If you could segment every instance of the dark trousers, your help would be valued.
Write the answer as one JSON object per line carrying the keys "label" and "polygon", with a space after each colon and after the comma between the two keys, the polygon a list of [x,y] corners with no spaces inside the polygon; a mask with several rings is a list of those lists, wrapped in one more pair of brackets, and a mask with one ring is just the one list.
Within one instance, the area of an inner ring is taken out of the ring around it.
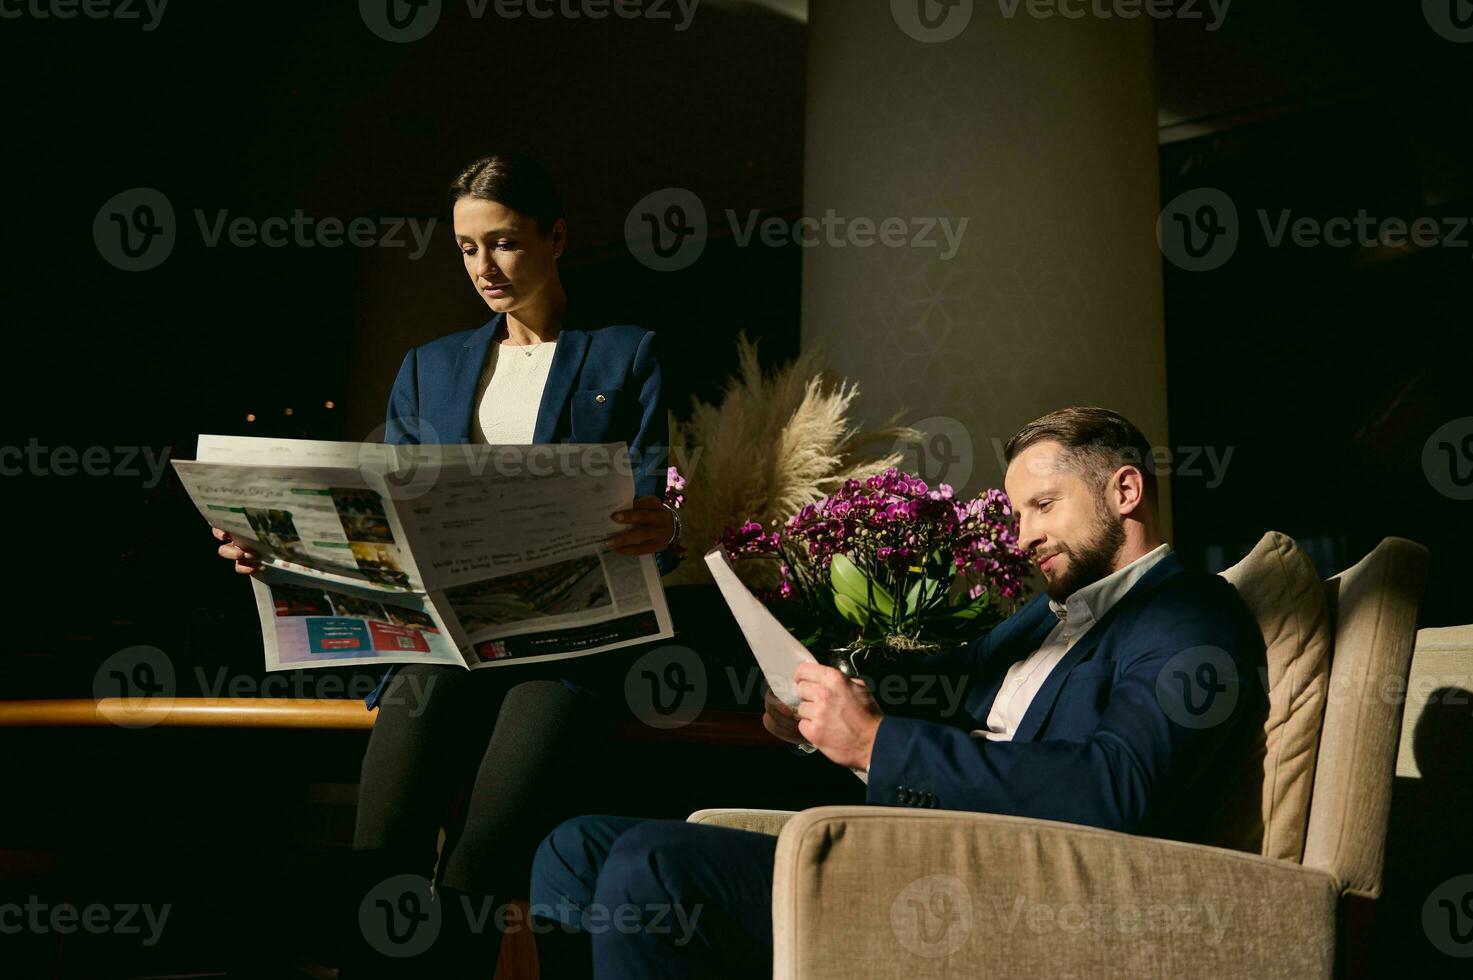
{"label": "dark trousers", "polygon": [[[369,890],[404,874],[436,880],[442,910],[434,962],[440,975],[492,975],[500,940],[501,915],[467,917],[463,909],[502,908],[508,899],[528,895],[531,860],[539,841],[563,816],[589,809],[587,766],[602,763],[589,746],[601,744],[614,722],[616,707],[598,694],[610,678],[621,678],[622,658],[613,657],[596,666],[570,661],[468,671],[429,665],[401,666],[384,695],[362,766],[354,846]],[[394,950],[358,950],[359,959],[393,958]],[[425,967],[432,961],[416,953],[402,968]],[[447,829],[437,868],[436,850],[440,828]],[[578,677],[579,684],[563,683],[562,676]]]}
{"label": "dark trousers", "polygon": [[567,980],[590,976],[605,980],[642,980],[646,978],[764,978],[772,973],[771,891],[777,838],[769,835],[671,820],[648,820],[611,816],[583,816],[561,823],[539,846],[532,872],[531,912],[544,920],[538,940],[544,976]]}

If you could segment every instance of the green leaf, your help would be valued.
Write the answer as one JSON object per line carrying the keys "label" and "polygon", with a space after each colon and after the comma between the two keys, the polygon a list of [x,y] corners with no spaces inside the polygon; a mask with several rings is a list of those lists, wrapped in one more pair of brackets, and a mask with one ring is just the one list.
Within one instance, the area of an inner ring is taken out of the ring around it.
{"label": "green leaf", "polygon": [[841,616],[846,620],[864,629],[868,625],[869,617],[866,605],[861,602],[857,602],[847,595],[836,591],[834,595],[834,603]]}
{"label": "green leaf", "polygon": [[[830,568],[830,580],[837,600],[842,595],[863,608],[869,607],[872,595],[875,614],[883,620],[892,620],[895,612],[895,601],[888,591],[878,583],[871,584],[871,580],[847,555],[839,554],[832,558]],[[844,607],[840,606],[841,614]]]}

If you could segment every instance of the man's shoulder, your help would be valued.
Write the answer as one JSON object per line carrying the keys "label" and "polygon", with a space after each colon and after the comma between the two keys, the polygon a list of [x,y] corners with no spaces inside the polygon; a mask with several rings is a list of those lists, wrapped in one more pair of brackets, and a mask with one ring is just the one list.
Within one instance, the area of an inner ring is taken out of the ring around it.
{"label": "man's shoulder", "polygon": [[1230,636],[1253,622],[1250,614],[1234,586],[1220,576],[1185,568],[1157,583],[1135,601],[1127,603],[1121,610],[1120,625],[1132,630],[1155,634],[1168,641],[1181,642]]}

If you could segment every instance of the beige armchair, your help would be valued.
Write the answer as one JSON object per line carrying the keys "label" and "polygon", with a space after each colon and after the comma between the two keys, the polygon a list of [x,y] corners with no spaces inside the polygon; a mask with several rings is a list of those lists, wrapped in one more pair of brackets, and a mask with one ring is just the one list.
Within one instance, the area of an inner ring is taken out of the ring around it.
{"label": "beige armchair", "polygon": [[858,977],[1096,977],[1327,978],[1363,960],[1355,941],[1365,912],[1357,906],[1379,892],[1405,685],[1427,562],[1427,550],[1411,541],[1389,537],[1361,562],[1322,584],[1292,539],[1270,532],[1244,561],[1223,573],[1239,590],[1265,632],[1270,706],[1262,737],[1230,781],[1219,824],[1206,830],[1210,846],[1153,839],[1056,822],[975,813],[859,806],[817,808],[801,812],[704,810],[689,819],[779,835],[773,896],[774,976],[780,980],[853,980]]}

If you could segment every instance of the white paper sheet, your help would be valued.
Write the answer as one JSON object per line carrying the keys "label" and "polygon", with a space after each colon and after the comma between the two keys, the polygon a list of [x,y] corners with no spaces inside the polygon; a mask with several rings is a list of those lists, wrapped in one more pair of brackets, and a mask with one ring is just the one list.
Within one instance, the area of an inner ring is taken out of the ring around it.
{"label": "white paper sheet", "polygon": [[754,654],[774,695],[791,708],[795,708],[800,701],[793,676],[799,664],[817,662],[811,654],[766,608],[738,578],[724,553],[718,548],[706,554],[705,559],[714,579]]}

